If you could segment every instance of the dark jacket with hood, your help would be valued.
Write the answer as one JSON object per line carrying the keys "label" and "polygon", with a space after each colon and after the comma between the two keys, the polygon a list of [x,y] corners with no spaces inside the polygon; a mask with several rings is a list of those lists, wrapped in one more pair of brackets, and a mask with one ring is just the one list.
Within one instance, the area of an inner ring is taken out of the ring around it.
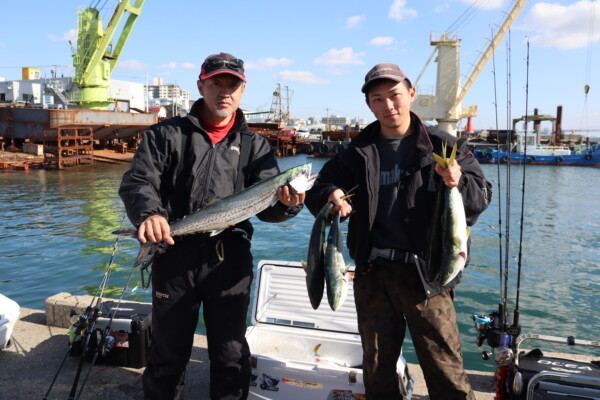
{"label": "dark jacket with hood", "polygon": [[[461,167],[462,175],[459,182],[458,189],[462,194],[468,226],[472,226],[476,221],[480,213],[486,209],[491,199],[491,185],[486,180],[479,164],[467,147],[466,143],[447,133],[434,127],[425,126],[415,113],[411,113],[411,127],[413,132],[410,139],[414,148],[401,176],[400,187],[397,200],[401,205],[401,221],[397,221],[411,238],[410,248],[398,248],[419,255],[418,264],[427,298],[431,297],[459,283],[460,275],[447,285],[443,287],[427,281],[425,267],[428,256],[429,232],[434,211],[438,187],[442,183],[441,178],[435,171],[435,163],[432,153],[442,154],[442,143],[447,141],[449,150],[458,141],[457,161]],[[348,149],[338,154],[324,165],[315,186],[307,192],[306,203],[311,213],[316,215],[327,201],[330,194],[337,188],[347,191],[355,187],[354,196],[349,199],[354,210],[349,219],[347,243],[350,254],[357,266],[357,273],[365,273],[370,267],[369,256],[372,249],[372,235],[377,209],[379,190],[380,160],[377,145],[380,134],[380,123],[376,121],[368,126],[353,139]]]}
{"label": "dark jacket with hood", "polygon": [[[135,226],[139,226],[147,217],[154,215],[162,215],[171,223],[213,202],[235,193],[237,179],[244,179],[243,188],[278,174],[279,170],[273,149],[265,139],[249,129],[244,116],[240,109],[236,112],[234,125],[225,138],[213,145],[202,125],[199,113],[203,100],[199,99],[193,106],[187,117],[176,117],[168,119],[150,127],[146,132],[134,157],[131,168],[124,174],[119,191],[129,218]],[[278,201],[275,205],[259,213],[256,217],[267,222],[280,222],[295,216],[303,206],[288,207]],[[241,169],[243,177],[238,176],[242,139],[242,135],[248,135],[247,141],[250,152],[248,164]],[[250,239],[253,232],[251,223],[247,220],[236,225],[235,230],[242,230]]]}

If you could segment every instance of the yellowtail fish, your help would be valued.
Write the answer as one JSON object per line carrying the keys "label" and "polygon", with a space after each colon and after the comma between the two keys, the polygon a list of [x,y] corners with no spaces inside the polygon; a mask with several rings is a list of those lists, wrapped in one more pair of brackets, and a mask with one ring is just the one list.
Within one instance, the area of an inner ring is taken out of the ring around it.
{"label": "yellowtail fish", "polygon": [[320,304],[324,293],[325,283],[325,235],[327,223],[330,218],[330,213],[334,206],[333,202],[329,202],[325,204],[316,217],[310,235],[306,262],[302,261],[302,265],[306,273],[306,282],[308,294],[312,307],[316,310]]}
{"label": "yellowtail fish", "polygon": [[[429,279],[442,285],[446,285],[456,277],[465,268],[468,253],[467,244],[470,230],[467,226],[462,196],[457,187],[448,187],[442,182],[439,189],[437,204],[434,211],[434,217],[430,247],[430,256],[428,264],[428,275]],[[456,161],[457,143],[453,148],[449,158],[445,159],[447,143],[443,143],[441,156],[433,154],[437,164],[446,169],[454,165]]]}
{"label": "yellowtail fish", "polygon": [[344,302],[347,294],[349,277],[348,272],[350,266],[345,264],[342,251],[344,246],[341,228],[340,217],[340,213],[336,212],[333,217],[332,223],[328,235],[325,253],[325,275],[327,294],[329,304],[332,310],[336,311]]}

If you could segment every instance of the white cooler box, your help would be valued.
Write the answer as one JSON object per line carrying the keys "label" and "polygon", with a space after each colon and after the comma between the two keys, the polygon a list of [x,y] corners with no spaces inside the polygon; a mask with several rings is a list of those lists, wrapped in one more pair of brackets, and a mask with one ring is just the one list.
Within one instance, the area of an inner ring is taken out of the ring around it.
{"label": "white cooler box", "polygon": [[[353,284],[349,285],[348,295],[343,305],[335,312],[330,309],[325,292],[319,310],[313,310],[308,297],[304,271],[299,262],[273,261],[261,261],[258,267],[252,317],[253,326],[249,327],[246,335],[251,353],[252,372],[249,399],[316,400],[352,400],[365,398],[362,368],[362,347],[358,331],[354,301]],[[409,372],[404,359],[401,355],[398,364],[398,372],[405,400],[412,397],[413,379]]]}
{"label": "white cooler box", "polygon": [[0,350],[9,346],[14,326],[20,315],[20,306],[14,301],[1,294],[0,295]]}

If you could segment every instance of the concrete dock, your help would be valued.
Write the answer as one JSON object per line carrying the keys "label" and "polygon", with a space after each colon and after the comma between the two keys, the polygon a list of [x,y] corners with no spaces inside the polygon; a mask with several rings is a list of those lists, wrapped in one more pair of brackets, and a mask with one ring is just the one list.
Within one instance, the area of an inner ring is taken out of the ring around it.
{"label": "concrete dock", "polygon": [[[20,320],[16,323],[12,338],[12,345],[0,351],[0,400],[43,399],[60,364],[66,355],[68,347],[68,328],[59,326],[69,319],[61,310],[67,300],[73,301],[77,296],[67,299],[63,293],[58,300],[46,301],[46,311],[21,308]],[[142,399],[141,376],[143,368],[137,369],[103,365],[94,365],[80,399],[111,400]],[[205,336],[195,335],[193,350],[186,377],[186,398],[208,400],[209,364]],[[64,399],[68,398],[80,357],[69,356],[48,399]],[[490,373],[475,371],[467,371],[478,400],[492,399],[494,395],[494,379]],[[415,390],[412,398],[416,400],[429,399],[419,365],[409,364],[409,370],[415,377]],[[84,379],[90,364],[86,360],[80,382]],[[76,301],[80,307],[88,304],[87,299]]]}

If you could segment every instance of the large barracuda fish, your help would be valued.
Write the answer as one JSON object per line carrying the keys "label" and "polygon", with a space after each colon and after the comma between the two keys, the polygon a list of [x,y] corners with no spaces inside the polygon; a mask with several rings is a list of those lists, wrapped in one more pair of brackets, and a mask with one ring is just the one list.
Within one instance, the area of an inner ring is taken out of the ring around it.
{"label": "large barracuda fish", "polygon": [[[467,226],[462,196],[456,187],[449,188],[441,182],[438,194],[438,199],[435,207],[428,263],[428,280],[444,285],[451,281],[464,269],[467,259],[467,243],[470,230]],[[457,145],[455,144],[448,159],[444,158],[446,154],[446,142],[442,148],[443,157],[433,153],[436,163],[446,170],[454,164],[456,157]]]}
{"label": "large barracuda fish", "polygon": [[342,252],[344,246],[343,242],[339,212],[335,212],[328,235],[325,253],[325,276],[328,301],[332,310],[335,311],[344,303],[348,289],[348,271],[350,266],[345,264]]}
{"label": "large barracuda fish", "polygon": [[323,295],[325,287],[325,235],[327,223],[330,217],[330,213],[334,206],[333,202],[327,202],[316,217],[311,232],[309,242],[306,262],[302,261],[302,265],[306,273],[306,282],[308,294],[312,307],[316,310],[320,305]]}
{"label": "large barracuda fish", "polygon": [[[212,203],[170,224],[170,236],[178,236],[209,231],[213,236],[227,228],[247,219],[273,205],[278,201],[277,192],[278,188],[288,184],[298,193],[302,193],[310,189],[314,183],[317,174],[311,176],[311,162],[287,170],[275,176],[257,183],[239,192]],[[148,241],[141,246],[134,266],[148,262],[154,257],[155,253],[165,246],[165,242],[153,243]],[[135,236],[136,232],[129,230],[113,232]]]}

